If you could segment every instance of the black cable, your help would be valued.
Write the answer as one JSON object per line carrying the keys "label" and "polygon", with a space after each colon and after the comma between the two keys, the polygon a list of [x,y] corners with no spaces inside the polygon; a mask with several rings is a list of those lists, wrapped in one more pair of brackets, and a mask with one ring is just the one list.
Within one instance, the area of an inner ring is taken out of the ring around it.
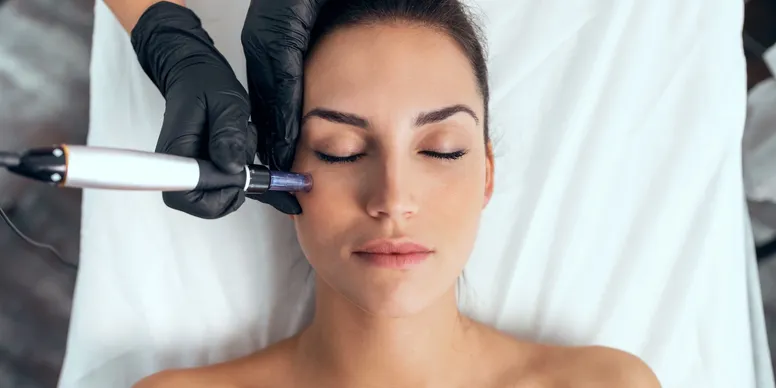
{"label": "black cable", "polygon": [[20,155],[16,153],[0,151],[0,167],[14,167],[19,165],[20,161]]}
{"label": "black cable", "polygon": [[[63,257],[53,246],[35,241],[19,230],[2,208],[0,208],[0,216],[13,232],[29,244],[37,248],[49,250],[54,255],[61,264],[70,269],[77,271],[78,266],[67,261]],[[16,153],[10,152],[0,151],[0,167],[14,167],[20,165],[20,155]]]}
{"label": "black cable", "polygon": [[2,208],[0,208],[0,216],[5,222],[14,232],[16,234],[26,242],[31,245],[37,248],[44,249],[48,250],[56,257],[60,264],[72,270],[77,271],[78,266],[67,261],[63,257],[57,249],[50,245],[41,243],[34,240],[27,236],[22,232],[16,226]]}

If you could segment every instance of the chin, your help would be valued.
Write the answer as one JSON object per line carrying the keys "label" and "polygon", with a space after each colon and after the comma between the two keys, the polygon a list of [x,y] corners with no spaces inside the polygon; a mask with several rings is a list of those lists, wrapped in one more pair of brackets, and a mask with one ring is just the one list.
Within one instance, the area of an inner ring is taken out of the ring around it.
{"label": "chin", "polygon": [[362,293],[360,298],[351,299],[363,310],[375,316],[391,318],[398,318],[410,316],[418,314],[424,311],[438,299],[435,295],[419,292],[416,290],[402,289],[400,288],[389,292],[383,292],[374,289],[369,292]]}

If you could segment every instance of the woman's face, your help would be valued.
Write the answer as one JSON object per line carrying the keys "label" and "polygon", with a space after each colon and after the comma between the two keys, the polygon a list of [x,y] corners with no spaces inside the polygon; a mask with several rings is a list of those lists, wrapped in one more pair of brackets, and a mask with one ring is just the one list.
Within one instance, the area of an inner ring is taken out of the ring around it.
{"label": "woman's face", "polygon": [[481,212],[492,192],[492,157],[484,138],[484,106],[469,60],[450,37],[433,29],[403,23],[352,27],[337,30],[322,40],[306,64],[302,129],[292,170],[312,173],[315,184],[311,192],[297,195],[304,214],[293,217],[301,247],[323,284],[317,287],[330,287],[361,308],[373,314],[403,316],[418,312],[451,291],[473,248]]}

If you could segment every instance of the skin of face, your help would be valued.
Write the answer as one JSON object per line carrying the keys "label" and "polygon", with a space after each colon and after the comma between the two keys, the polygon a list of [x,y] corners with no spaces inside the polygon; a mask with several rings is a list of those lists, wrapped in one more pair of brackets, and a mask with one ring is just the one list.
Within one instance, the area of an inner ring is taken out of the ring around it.
{"label": "skin of face", "polygon": [[[317,276],[317,287],[329,287],[364,311],[379,316],[401,317],[419,313],[455,290],[456,281],[473,249],[481,213],[493,191],[493,161],[491,149],[484,136],[484,105],[471,64],[455,41],[442,31],[408,22],[342,27],[324,38],[306,61],[302,128],[292,171],[311,173],[315,185],[311,192],[296,194],[304,213],[293,217],[300,245]],[[374,239],[397,239],[421,244],[435,251],[424,262],[405,269],[378,267],[352,253]]]}

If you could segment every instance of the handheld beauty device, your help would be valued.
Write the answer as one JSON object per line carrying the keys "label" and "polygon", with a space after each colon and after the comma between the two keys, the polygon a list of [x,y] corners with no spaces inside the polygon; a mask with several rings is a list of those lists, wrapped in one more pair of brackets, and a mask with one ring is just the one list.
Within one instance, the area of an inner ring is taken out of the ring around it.
{"label": "handheld beauty device", "polygon": [[63,187],[123,190],[172,191],[213,190],[230,187],[242,187],[247,193],[258,194],[268,191],[284,191],[288,192],[309,191],[312,187],[312,179],[310,175],[273,171],[262,165],[247,165],[242,173],[232,175],[221,172],[212,163],[201,160],[157,153],[123,149],[70,145],[61,145],[52,147],[31,149],[21,154],[0,153],[0,166],[5,166],[9,171],[29,178]]}

